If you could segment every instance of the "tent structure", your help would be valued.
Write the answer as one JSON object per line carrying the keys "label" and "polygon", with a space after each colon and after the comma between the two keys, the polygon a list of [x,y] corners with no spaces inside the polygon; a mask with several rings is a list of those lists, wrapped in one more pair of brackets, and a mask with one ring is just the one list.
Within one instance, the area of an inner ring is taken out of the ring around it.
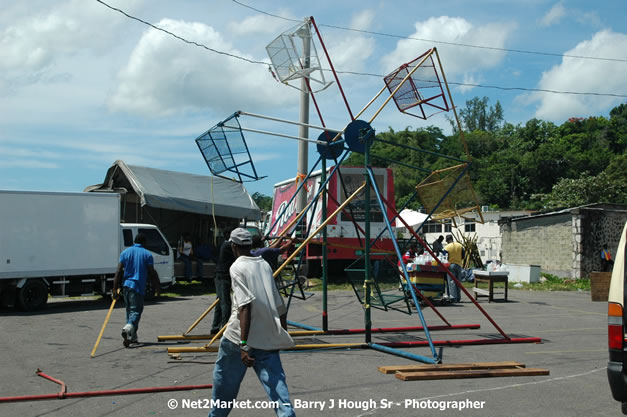
{"label": "tent structure", "polygon": [[204,176],[138,166],[128,165],[118,159],[108,170],[103,184],[87,187],[84,191],[105,191],[112,190],[112,186],[124,176],[137,195],[142,206],[201,214],[213,214],[226,217],[245,218],[257,221],[260,217],[260,209],[241,183],[217,177]]}
{"label": "tent structure", "polygon": [[421,224],[426,220],[428,216],[426,213],[421,213],[407,208],[398,213],[401,215],[395,221],[395,228],[401,228],[405,229],[403,221],[410,226],[414,228]]}
{"label": "tent structure", "polygon": [[107,171],[103,183],[84,188],[88,192],[116,192],[122,194],[122,207],[121,220],[127,222],[140,222],[156,224],[166,236],[171,245],[175,245],[182,233],[188,232],[200,240],[213,236],[210,231],[214,229],[221,229],[237,226],[242,219],[257,221],[261,216],[261,211],[252,198],[241,183],[219,177],[205,176],[132,165],[128,165],[117,159]]}

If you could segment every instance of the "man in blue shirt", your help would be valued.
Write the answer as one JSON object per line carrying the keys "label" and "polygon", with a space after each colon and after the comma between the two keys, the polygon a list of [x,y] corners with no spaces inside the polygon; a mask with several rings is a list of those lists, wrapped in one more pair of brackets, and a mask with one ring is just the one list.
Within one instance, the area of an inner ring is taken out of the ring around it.
{"label": "man in blue shirt", "polygon": [[140,319],[143,311],[145,290],[148,276],[151,278],[153,287],[157,296],[160,295],[160,284],[158,275],[153,266],[154,262],[153,258],[150,252],[143,247],[147,241],[144,234],[138,233],[135,238],[133,246],[126,249],[120,254],[118,268],[115,275],[113,286],[113,297],[118,298],[120,285],[123,276],[123,293],[126,309],[126,319],[127,323],[122,330],[123,344],[126,348],[132,343],[137,343],[137,332]]}

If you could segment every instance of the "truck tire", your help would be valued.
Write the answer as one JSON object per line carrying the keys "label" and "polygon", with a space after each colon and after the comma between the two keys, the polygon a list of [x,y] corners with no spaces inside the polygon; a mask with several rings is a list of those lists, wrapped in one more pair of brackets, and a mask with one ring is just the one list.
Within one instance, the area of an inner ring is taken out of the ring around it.
{"label": "truck tire", "polygon": [[48,287],[41,279],[28,279],[22,288],[18,289],[17,296],[17,303],[20,310],[29,311],[42,309],[46,305],[48,298]]}

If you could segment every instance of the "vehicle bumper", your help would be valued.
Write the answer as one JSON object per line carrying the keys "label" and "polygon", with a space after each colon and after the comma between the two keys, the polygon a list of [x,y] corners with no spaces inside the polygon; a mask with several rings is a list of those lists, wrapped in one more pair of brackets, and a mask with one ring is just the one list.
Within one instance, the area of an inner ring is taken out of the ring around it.
{"label": "vehicle bumper", "polygon": [[607,369],[608,378],[612,393],[615,400],[622,402],[627,402],[627,375],[623,371],[623,362],[609,361]]}

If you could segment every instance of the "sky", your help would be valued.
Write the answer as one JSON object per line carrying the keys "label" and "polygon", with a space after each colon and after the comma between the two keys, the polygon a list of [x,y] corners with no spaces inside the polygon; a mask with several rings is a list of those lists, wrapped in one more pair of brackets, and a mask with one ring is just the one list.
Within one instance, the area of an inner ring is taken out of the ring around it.
{"label": "sky", "polygon": [[[167,1],[163,0],[106,0],[107,4],[197,45],[191,44],[128,17],[94,0],[0,0],[0,190],[82,191],[87,186],[103,182],[107,169],[117,160],[136,165],[210,176],[209,170],[194,139],[239,110],[290,121],[299,121],[300,79],[285,85],[272,77],[266,46],[280,35],[289,33],[307,17],[313,16],[353,114],[359,112],[384,86],[383,76],[436,46],[457,108],[477,95],[502,104],[506,122],[521,124],[534,117],[560,124],[572,117],[607,116],[613,107],[627,100],[627,10],[624,0],[591,1],[560,0],[445,0],[412,2],[385,0],[306,1],[262,0]],[[297,175],[298,141],[259,133],[243,132],[258,174],[266,178],[245,184],[247,191],[271,195],[274,184]],[[450,112],[436,114],[424,120],[399,112],[392,102],[384,107],[385,92],[360,117],[368,121],[381,106],[371,126],[378,131],[437,126],[448,132]],[[341,131],[351,119],[337,85],[311,81],[325,125]],[[241,115],[239,121],[242,127],[298,136],[298,125]],[[318,36],[313,36],[313,46],[322,70],[330,69]],[[334,80],[330,71],[314,72],[312,77],[326,82]],[[314,144],[309,145],[309,168],[320,156]],[[322,124],[312,104],[310,108],[310,124]],[[317,138],[321,131],[310,128],[309,138]],[[537,90],[585,93],[581,94],[550,93]]]}

